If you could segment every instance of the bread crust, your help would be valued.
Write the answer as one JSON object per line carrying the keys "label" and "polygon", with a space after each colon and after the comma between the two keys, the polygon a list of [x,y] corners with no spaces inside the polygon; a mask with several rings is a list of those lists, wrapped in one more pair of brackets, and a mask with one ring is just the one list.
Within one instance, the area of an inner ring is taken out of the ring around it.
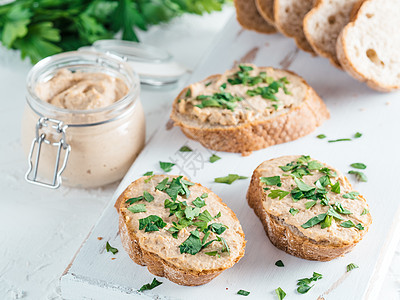
{"label": "bread crust", "polygon": [[[284,221],[269,213],[265,210],[262,203],[263,201],[264,194],[260,184],[260,174],[257,167],[253,173],[250,185],[247,194],[247,200],[249,205],[254,211],[261,221],[265,231],[272,244],[278,248],[294,256],[309,260],[324,261],[329,261],[347,253],[362,239],[354,240],[352,244],[332,245],[319,243],[303,235],[294,227],[285,223]],[[364,235],[368,230],[368,226],[363,233]]]}
{"label": "bread crust", "polygon": [[260,14],[265,20],[271,24],[275,25],[274,14],[273,9],[274,3],[273,5],[274,0],[255,0],[256,5],[257,9]]}
{"label": "bread crust", "polygon": [[274,25],[269,22],[262,17],[257,9],[256,5],[255,0],[234,0],[234,4],[236,9],[237,19],[241,26],[246,29],[256,31],[256,32],[269,34],[276,33],[276,29]]}
{"label": "bread crust", "polygon": [[[190,138],[200,142],[205,147],[217,151],[240,153],[247,155],[253,151],[262,149],[270,146],[295,140],[312,132],[326,120],[330,117],[329,113],[324,103],[314,90],[302,78],[302,82],[307,85],[308,89],[305,99],[298,107],[292,108],[287,112],[267,120],[257,121],[247,123],[236,126],[232,126],[213,128],[209,128],[190,126],[182,122],[176,114],[178,101],[186,94],[188,87],[183,90],[174,101],[171,116],[175,126],[179,126],[184,134]],[[213,75],[202,81],[206,82],[217,75]],[[298,77],[298,75],[290,71],[285,71]]]}
{"label": "bread crust", "polygon": [[[231,267],[236,263],[244,256],[245,248],[245,237],[242,229],[239,233],[244,242],[239,254],[231,263],[223,268],[219,268],[207,270],[199,271],[181,268],[167,261],[156,254],[146,250],[141,247],[138,238],[134,232],[130,230],[125,221],[126,217],[125,212],[120,208],[124,207],[125,201],[130,198],[128,191],[135,185],[136,181],[130,184],[119,197],[114,205],[119,215],[119,231],[123,247],[133,261],[142,266],[146,266],[150,273],[154,274],[156,276],[164,277],[177,284],[188,286],[196,286],[205,284],[221,274],[221,272]],[[239,222],[235,214],[218,196],[214,194],[216,198],[221,204],[227,208],[231,216],[235,221]],[[199,186],[207,193],[213,193],[211,190],[196,183]],[[184,180],[188,180],[185,176]],[[170,174],[168,177],[172,177]]]}
{"label": "bread crust", "polygon": [[[298,48],[311,54],[315,56],[316,54],[311,46],[308,42],[305,36],[304,37],[296,35],[291,34],[287,31],[283,25],[279,16],[279,13],[281,4],[279,0],[274,0],[274,9],[273,7],[274,15],[275,27],[284,35],[286,36],[294,39],[296,44]],[[302,27],[302,31],[304,32],[303,29]]]}
{"label": "bread crust", "polygon": [[371,78],[366,77],[362,72],[358,70],[357,66],[353,64],[350,58],[346,44],[346,37],[350,29],[355,26],[358,18],[363,13],[362,8],[363,6],[368,4],[372,0],[361,0],[355,4],[352,14],[354,16],[350,22],[344,27],[339,36],[337,41],[336,48],[337,56],[342,68],[354,78],[362,82],[366,82],[369,87],[375,90],[382,92],[389,92],[395,90],[400,89],[400,85],[384,85]]}

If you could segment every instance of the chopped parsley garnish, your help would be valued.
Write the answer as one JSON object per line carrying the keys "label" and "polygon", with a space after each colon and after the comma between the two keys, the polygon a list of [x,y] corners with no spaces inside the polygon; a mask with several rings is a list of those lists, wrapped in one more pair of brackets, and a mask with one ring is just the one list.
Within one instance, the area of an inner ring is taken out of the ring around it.
{"label": "chopped parsley garnish", "polygon": [[162,162],[160,161],[159,163],[160,167],[163,171],[167,173],[171,171],[173,166],[176,164],[169,162]]}
{"label": "chopped parsley garnish", "polygon": [[199,231],[195,230],[193,230],[192,232],[191,230],[189,237],[179,246],[181,254],[186,253],[193,255],[197,254],[197,253],[211,244],[213,242],[218,240],[216,239],[212,240],[208,242],[206,242],[206,240],[211,232],[207,232],[204,236],[202,241],[199,235]]}
{"label": "chopped parsley garnish", "polygon": [[155,188],[166,193],[170,196],[172,200],[176,201],[178,195],[182,196],[189,197],[190,193],[188,186],[194,185],[194,184],[190,182],[183,179],[183,175],[178,177],[174,178],[169,182],[168,183],[168,178],[163,179],[161,182],[159,182]]}
{"label": "chopped parsley garnish", "polygon": [[185,145],[186,146],[182,146],[179,150],[181,152],[192,152],[193,150],[189,147]]}
{"label": "chopped parsley garnish", "polygon": [[110,242],[107,242],[106,245],[106,251],[109,252],[110,252],[115,255],[117,252],[118,254],[118,249],[113,247],[108,243]]}
{"label": "chopped parsley garnish", "polygon": [[279,267],[284,267],[284,262],[283,264],[282,260],[279,260],[275,262],[275,265]]}
{"label": "chopped parsley garnish", "polygon": [[196,207],[193,207],[187,206],[184,211],[185,216],[188,220],[192,220],[200,215],[200,208]]}
{"label": "chopped parsley garnish", "polygon": [[139,290],[141,292],[147,290],[151,290],[158,286],[162,284],[162,282],[158,281],[155,277],[152,282],[150,284],[146,284],[142,286]]}
{"label": "chopped parsley garnish", "polygon": [[289,211],[289,213],[293,215],[294,217],[299,211],[299,210],[294,208],[290,208]]}
{"label": "chopped parsley garnish", "polygon": [[349,138],[342,138],[340,139],[332,140],[328,140],[329,143],[337,142],[346,141],[351,141],[351,139]]}
{"label": "chopped parsley garnish", "polygon": [[306,229],[314,226],[320,223],[324,220],[327,215],[327,213],[322,213],[324,214],[320,214],[316,216],[315,216],[307,221],[307,222],[300,226],[305,229]]}
{"label": "chopped parsley garnish", "polygon": [[343,220],[343,218],[330,206],[327,212],[318,215],[313,217],[306,222],[306,223],[300,226],[305,229],[309,228],[321,223],[321,228],[323,229],[330,226],[332,221],[331,217],[335,218],[339,220]]}
{"label": "chopped parsley garnish", "polygon": [[247,90],[246,94],[252,97],[255,96],[260,95],[263,99],[267,99],[273,101],[278,101],[278,100],[275,94],[279,93],[279,89],[283,90],[285,94],[290,94],[286,87],[286,84],[290,84],[286,77],[284,77],[277,80],[273,80],[268,86],[262,87],[255,87],[257,88],[251,90]]}
{"label": "chopped parsley garnish", "polygon": [[314,205],[318,202],[314,200],[312,201],[306,202],[305,204],[305,208],[308,209],[309,209],[314,206]]}
{"label": "chopped parsley garnish", "polygon": [[208,229],[215,233],[219,235],[223,233],[227,228],[228,227],[221,223],[213,223],[208,226]]}
{"label": "chopped parsley garnish", "polygon": [[204,207],[206,205],[204,200],[199,197],[198,197],[194,200],[193,200],[192,204],[197,207],[200,208]]}
{"label": "chopped parsley garnish", "polygon": [[347,272],[349,272],[353,270],[354,269],[359,268],[359,266],[353,263],[351,263],[346,266]]}
{"label": "chopped parsley garnish", "polygon": [[153,175],[153,171],[149,171],[145,173],[144,172],[143,176],[149,176]]}
{"label": "chopped parsley garnish", "polygon": [[249,178],[245,176],[241,176],[237,174],[229,174],[228,176],[215,178],[214,181],[218,183],[232,184],[234,181],[239,180],[245,179]]}
{"label": "chopped parsley garnish", "polygon": [[344,208],[343,207],[341,203],[337,202],[335,202],[333,206],[336,211],[341,214],[344,214],[347,215],[352,213],[348,210]]}
{"label": "chopped parsley garnish", "polygon": [[242,101],[243,99],[242,97],[234,96],[230,93],[221,91],[223,92],[217,93],[212,94],[214,95],[200,95],[196,97],[196,100],[201,100],[201,103],[195,106],[200,108],[209,107],[215,107],[228,109],[232,111],[233,111],[237,104],[236,102]]}
{"label": "chopped parsley garnish", "polygon": [[320,162],[313,160],[315,161],[311,161],[307,163],[307,165],[308,169],[313,170],[318,170],[324,167]]}
{"label": "chopped parsley garnish", "polygon": [[192,89],[188,88],[185,95],[186,98],[191,97],[191,90]]}
{"label": "chopped parsley garnish", "polygon": [[199,197],[203,199],[204,199],[208,197],[208,193],[204,193]]}
{"label": "chopped parsley garnish", "polygon": [[142,219],[139,219],[139,230],[141,230],[145,229],[145,233],[146,232],[158,231],[166,226],[166,224],[159,216],[153,215],[151,215],[147,217]]}
{"label": "chopped parsley garnish", "polygon": [[222,242],[223,247],[221,251],[224,252],[228,252],[226,253],[230,254],[230,250],[229,246],[224,238],[220,236],[217,236],[217,240],[221,242]]}
{"label": "chopped parsley garnish", "polygon": [[270,194],[269,192],[268,197],[272,198],[273,199],[278,198],[279,196],[279,200],[281,200],[286,196],[289,194],[290,194],[290,192],[281,190],[279,189],[275,189],[277,190],[270,190]]}
{"label": "chopped parsley garnish", "polygon": [[354,174],[355,175],[357,180],[362,182],[366,182],[368,181],[367,177],[363,172],[351,170],[351,171],[347,172],[350,174]]}
{"label": "chopped parsley garnish", "polygon": [[340,226],[346,228],[356,227],[355,226],[355,225],[351,220],[347,220],[347,221],[341,223]]}
{"label": "chopped parsley garnish", "polygon": [[219,255],[218,251],[211,251],[209,252],[205,252],[206,255],[211,256],[215,256],[220,257],[220,253]]}
{"label": "chopped parsley garnish", "polygon": [[267,185],[274,185],[281,186],[281,180],[280,176],[274,176],[270,177],[260,177],[260,181],[263,183],[265,183]]}
{"label": "chopped parsley garnish", "polygon": [[253,71],[253,67],[244,65],[239,65],[239,71],[232,75],[232,77],[227,80],[229,84],[234,85],[242,84],[245,85],[249,86],[253,86],[262,82],[270,84],[274,81],[272,77],[267,77],[266,72],[260,72],[258,76],[253,76],[255,77],[250,76],[249,71]]}
{"label": "chopped parsley garnish", "polygon": [[209,162],[213,163],[221,159],[222,158],[214,154],[209,158]]}
{"label": "chopped parsley garnish", "polygon": [[355,191],[353,191],[342,195],[342,197],[348,199],[352,199],[352,200],[356,199],[357,196],[359,196],[359,193]]}
{"label": "chopped parsley garnish", "polygon": [[297,283],[298,286],[297,291],[302,294],[304,294],[308,292],[314,285],[310,286],[310,284],[314,281],[316,281],[322,279],[322,275],[318,273],[314,272],[313,271],[313,275],[311,278],[307,278],[299,279]]}
{"label": "chopped parsley garnish", "polygon": [[356,132],[354,136],[354,138],[358,138],[362,137],[362,133],[358,132]]}
{"label": "chopped parsley garnish", "polygon": [[238,295],[247,296],[251,293],[248,291],[243,290],[239,290],[237,293]]}
{"label": "chopped parsley garnish", "polygon": [[318,140],[319,139],[323,139],[326,138],[326,135],[324,134],[321,134],[317,135]]}
{"label": "chopped parsley garnish", "polygon": [[129,199],[125,201],[125,203],[132,204],[139,201],[143,200],[145,198],[142,196],[138,196],[140,197],[129,198]]}
{"label": "chopped parsley garnish", "polygon": [[340,184],[338,180],[334,185],[331,185],[331,188],[332,192],[337,193],[335,194],[340,194]]}
{"label": "chopped parsley garnish", "polygon": [[275,291],[277,295],[279,300],[283,300],[285,298],[286,294],[279,286],[276,290],[275,288]]}
{"label": "chopped parsley garnish", "polygon": [[127,208],[130,212],[135,213],[146,212],[146,205],[144,204],[134,204],[136,205],[132,205]]}
{"label": "chopped parsley garnish", "polygon": [[365,207],[363,211],[360,215],[361,216],[365,215],[369,213],[369,209],[368,211]]}
{"label": "chopped parsley garnish", "polygon": [[361,223],[357,223],[359,224],[355,225],[355,229],[356,228],[360,230],[364,230],[364,228],[362,224]]}
{"label": "chopped parsley garnish", "polygon": [[148,202],[152,202],[154,200],[154,196],[152,196],[149,192],[145,191],[144,190],[143,196],[145,201],[146,200]]}
{"label": "chopped parsley garnish", "polygon": [[305,182],[301,180],[295,177],[294,176],[294,180],[296,184],[300,191],[306,192],[312,190],[316,189],[315,188],[304,183]]}
{"label": "chopped parsley garnish", "polygon": [[358,169],[365,169],[368,167],[363,163],[354,163],[350,165],[352,167]]}

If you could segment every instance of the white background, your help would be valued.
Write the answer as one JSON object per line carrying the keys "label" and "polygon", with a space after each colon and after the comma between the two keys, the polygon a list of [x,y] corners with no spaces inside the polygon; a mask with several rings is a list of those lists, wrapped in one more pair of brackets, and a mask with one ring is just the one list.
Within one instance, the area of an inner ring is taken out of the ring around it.
{"label": "white background", "polygon": [[[60,299],[58,279],[80,245],[110,199],[117,184],[94,190],[82,190],[63,188],[56,191],[50,191],[24,183],[23,177],[27,166],[27,161],[22,152],[20,142],[20,126],[25,99],[25,78],[31,66],[28,62],[20,62],[19,54],[0,48],[0,130],[1,134],[0,153],[0,244],[0,299]],[[187,16],[178,19],[169,24],[152,28],[149,32],[142,34],[142,41],[167,49],[184,65],[189,69],[195,68],[197,62],[212,44],[213,38],[234,11],[229,8],[222,12],[203,17]],[[163,102],[157,99],[142,99],[147,119],[147,134],[149,138],[159,125],[160,116],[169,113],[169,105],[173,99]],[[400,299],[400,244],[380,294],[382,299]]]}

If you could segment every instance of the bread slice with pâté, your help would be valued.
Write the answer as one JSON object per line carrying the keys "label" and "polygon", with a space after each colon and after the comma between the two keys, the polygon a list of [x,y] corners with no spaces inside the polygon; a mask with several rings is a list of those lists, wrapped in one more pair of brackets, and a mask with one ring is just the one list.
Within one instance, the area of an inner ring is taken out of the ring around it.
{"label": "bread slice with p\u00e2t\u00e9", "polygon": [[350,75],[359,80],[367,83],[370,87],[379,91],[389,91],[400,89],[400,36],[398,29],[400,26],[400,1],[376,0],[365,0],[361,5],[354,17],[344,28],[340,34],[337,43],[337,56],[342,66]]}
{"label": "bread slice with p\u00e2t\u00e9", "polygon": [[130,184],[117,200],[115,206],[119,214],[119,229],[123,247],[133,261],[140,265],[146,266],[151,273],[157,276],[161,276],[181,285],[193,286],[205,284],[236,263],[243,257],[245,248],[245,237],[239,221],[233,211],[214,193],[208,189],[181,176],[159,175],[144,176]]}
{"label": "bread slice with p\u00e2t\u00e9", "polygon": [[360,0],[317,0],[312,10],[308,12],[303,21],[303,26],[304,32],[308,41],[316,53],[324,57],[328,58],[333,65],[339,68],[342,68],[336,54],[336,45],[337,39],[344,26],[350,21],[352,11],[354,6]]}
{"label": "bread slice with p\u00e2t\u00e9", "polygon": [[296,43],[299,48],[305,51],[313,54],[315,53],[306,38],[303,29],[303,19],[308,12],[312,9],[315,0],[274,0],[274,15],[275,25],[278,30],[286,36],[294,38]]}
{"label": "bread slice with p\u00e2t\u00e9", "polygon": [[278,248],[292,255],[309,260],[329,261],[350,251],[366,234],[372,222],[368,204],[362,195],[355,191],[345,176],[333,168],[308,156],[285,156],[265,161],[256,168],[253,174],[247,194],[248,202],[260,219],[271,242]]}
{"label": "bread slice with p\u00e2t\u00e9", "polygon": [[276,29],[274,25],[269,22],[262,17],[257,9],[256,5],[255,0],[234,0],[234,3],[236,10],[237,19],[241,26],[246,29],[255,31],[261,33],[268,33],[266,34],[276,33]]}
{"label": "bread slice with p\u00e2t\u00e9", "polygon": [[235,152],[245,154],[277,144],[291,141],[308,134],[315,130],[325,120],[329,118],[329,113],[325,105],[315,91],[307,84],[305,80],[292,72],[268,67],[259,67],[249,64],[242,64],[235,68],[227,71],[221,75],[213,75],[199,82],[194,83],[183,89],[173,103],[171,118],[176,126],[180,126],[184,134],[190,138],[200,142],[205,147],[218,151]]}

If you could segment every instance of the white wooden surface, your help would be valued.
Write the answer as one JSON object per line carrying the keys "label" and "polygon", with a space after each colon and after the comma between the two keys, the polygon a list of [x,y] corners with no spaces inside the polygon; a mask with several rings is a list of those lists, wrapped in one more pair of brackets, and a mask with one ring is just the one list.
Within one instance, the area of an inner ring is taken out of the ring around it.
{"label": "white wooden surface", "polygon": [[[284,66],[300,74],[312,85],[325,101],[331,113],[331,119],[314,133],[299,140],[258,151],[247,157],[242,157],[238,154],[218,153],[223,159],[213,164],[207,162],[211,152],[183,135],[178,128],[166,130],[167,119],[160,123],[160,128],[124,178],[104,212],[61,280],[62,295],[67,299],[83,298],[108,299],[133,299],[137,296],[161,299],[231,299],[240,288],[251,291],[249,298],[275,299],[274,290],[279,286],[288,294],[287,298],[312,299],[322,296],[326,299],[379,299],[381,285],[399,238],[399,228],[397,187],[400,162],[398,151],[400,145],[397,131],[400,127],[398,114],[400,110],[399,93],[383,94],[375,92],[329,65],[327,61],[296,50],[293,41],[277,34],[268,36],[242,30],[233,18],[227,25],[215,47],[193,74],[190,81],[199,80],[211,74],[221,72],[232,67],[235,61],[253,61],[259,65]],[[182,287],[160,278],[163,284],[155,289],[142,294],[135,291],[154,277],[146,268],[136,265],[123,250],[118,235],[117,214],[113,206],[116,198],[128,184],[149,170],[160,172],[158,160],[177,162],[171,174],[183,174],[213,190],[234,210],[242,224],[248,242],[245,257],[236,265],[206,285],[198,287]],[[213,183],[213,178],[232,173],[250,176],[254,168],[265,159],[288,154],[308,154],[338,168],[344,172],[349,170],[349,163],[364,162],[368,167],[365,171],[369,179],[368,183],[358,183],[350,176],[355,189],[360,191],[368,199],[374,221],[366,237],[347,255],[330,262],[311,262],[288,255],[272,246],[265,234],[260,222],[246,203],[245,194],[250,180],[237,181],[231,186]],[[311,276],[315,270],[325,277],[315,285],[305,297],[295,292],[297,279]],[[352,137],[356,131],[363,132],[362,138],[349,142],[330,143],[316,138],[317,134],[324,133],[331,139]],[[195,150],[190,157],[185,157],[177,150],[185,143]],[[104,251],[106,241],[120,250],[113,261],[113,255]],[[361,267],[345,274],[346,265],[352,262]],[[274,264],[280,258],[285,264],[285,268],[277,268]],[[96,237],[104,237],[100,242]]]}

